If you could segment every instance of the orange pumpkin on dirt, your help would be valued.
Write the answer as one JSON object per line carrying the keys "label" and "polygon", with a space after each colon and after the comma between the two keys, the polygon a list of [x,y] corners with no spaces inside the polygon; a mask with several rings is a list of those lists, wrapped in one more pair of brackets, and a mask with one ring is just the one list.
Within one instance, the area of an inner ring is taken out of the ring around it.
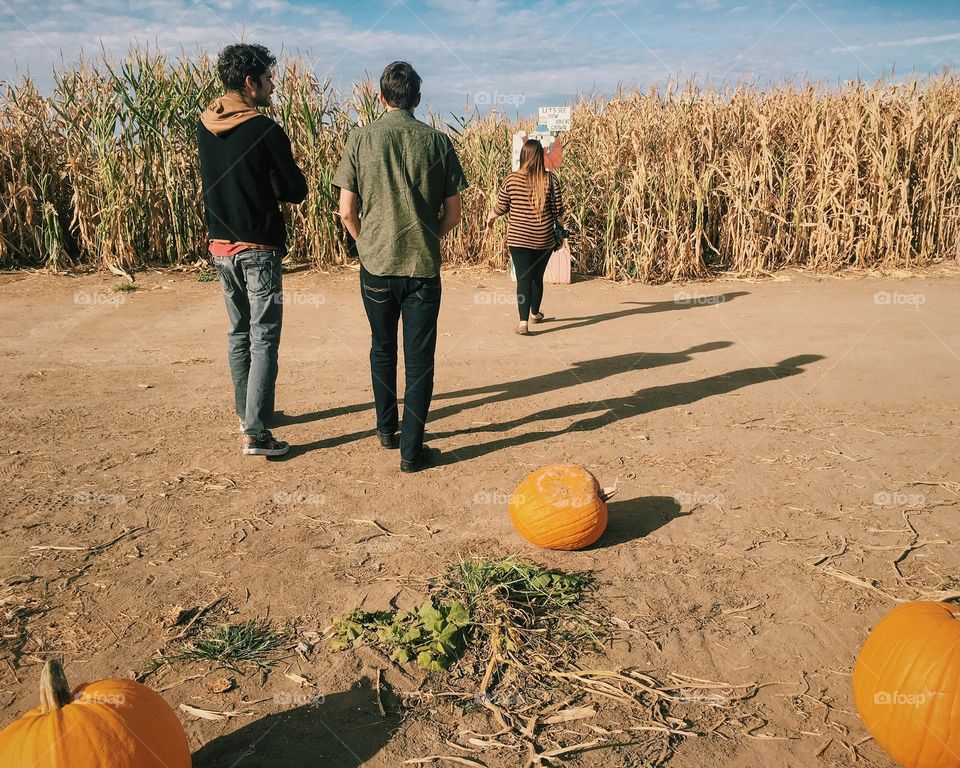
{"label": "orange pumpkin on dirt", "polygon": [[191,755],[183,728],[176,714],[158,693],[132,680],[110,679],[80,685],[72,694],[59,661],[48,659],[41,677],[40,706],[28,712],[0,732],[0,766],[7,768],[191,768]]}
{"label": "orange pumpkin on dirt", "polygon": [[854,699],[864,725],[877,742],[904,768],[960,768],[960,620],[960,606],[941,602],[917,601],[896,606],[880,620],[869,635],[856,661],[852,679]]}
{"label": "orange pumpkin on dirt", "polygon": [[608,520],[607,501],[609,497],[601,488],[596,478],[586,468],[573,464],[554,464],[537,469],[522,481],[511,496],[509,503],[509,511],[512,522],[518,533],[533,544],[549,549],[564,550],[582,549],[596,542],[605,530]]}

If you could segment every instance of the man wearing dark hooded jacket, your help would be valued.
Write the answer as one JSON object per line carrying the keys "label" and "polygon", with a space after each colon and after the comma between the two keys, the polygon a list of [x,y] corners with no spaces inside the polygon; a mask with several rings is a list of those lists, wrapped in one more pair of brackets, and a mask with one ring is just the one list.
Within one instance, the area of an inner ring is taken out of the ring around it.
{"label": "man wearing dark hooded jacket", "polygon": [[275,59],[263,45],[238,44],[225,47],[218,58],[218,72],[226,92],[205,109],[196,127],[211,257],[216,267],[229,316],[228,357],[234,388],[235,408],[243,434],[243,453],[249,455],[280,456],[289,450],[289,444],[275,439],[268,428],[273,417],[282,316],[281,262],[285,251],[286,232],[279,202],[301,203],[307,194],[306,180],[292,156],[290,141],[281,127],[256,108],[271,106]]}

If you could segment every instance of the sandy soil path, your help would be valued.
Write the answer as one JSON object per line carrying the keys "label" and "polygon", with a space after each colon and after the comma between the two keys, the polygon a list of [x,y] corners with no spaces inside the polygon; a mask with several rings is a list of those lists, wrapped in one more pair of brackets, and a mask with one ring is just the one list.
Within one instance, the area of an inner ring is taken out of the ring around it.
{"label": "sandy soil path", "polygon": [[[174,272],[142,274],[135,293],[113,293],[114,278],[0,274],[0,604],[6,613],[0,655],[0,725],[35,705],[39,662],[49,654],[62,654],[73,681],[142,673],[173,633],[165,623],[180,607],[203,606],[222,596],[221,615],[233,620],[267,617],[298,632],[322,632],[334,615],[413,599],[394,579],[437,574],[460,554],[524,554],[549,565],[595,571],[603,583],[599,597],[647,638],[611,649],[610,663],[727,682],[769,682],[754,702],[757,726],[732,739],[692,738],[679,745],[671,766],[812,766],[854,764],[854,748],[865,736],[848,691],[852,662],[869,629],[893,599],[960,588],[960,278],[722,281],[669,287],[613,285],[599,280],[546,288],[547,322],[528,338],[511,333],[516,316],[506,275],[457,272],[445,276],[436,394],[428,432],[445,465],[413,476],[400,475],[397,455],[376,445],[366,357],[369,338],[353,272],[289,274],[278,398],[287,422],[275,432],[296,446],[287,458],[276,461],[241,456],[225,360],[226,317],[217,285]],[[322,643],[266,676],[239,676],[234,690],[212,693],[206,669],[173,665],[148,678],[173,706],[233,709],[246,714],[214,722],[181,713],[199,766],[332,765],[398,766],[405,760],[450,749],[441,738],[456,736],[457,712],[438,706],[431,721],[379,717],[369,682],[383,663],[370,653],[330,653]],[[619,491],[601,545],[585,553],[535,551],[514,534],[507,516],[506,498],[525,473],[548,462],[577,461]],[[630,748],[574,756],[571,765],[644,764]],[[298,706],[309,693],[281,673],[287,670],[310,678],[327,698],[323,707]],[[871,741],[857,746],[860,767],[893,765]],[[485,754],[487,765],[519,765],[519,757]],[[386,675],[398,688],[411,684],[393,669]]]}

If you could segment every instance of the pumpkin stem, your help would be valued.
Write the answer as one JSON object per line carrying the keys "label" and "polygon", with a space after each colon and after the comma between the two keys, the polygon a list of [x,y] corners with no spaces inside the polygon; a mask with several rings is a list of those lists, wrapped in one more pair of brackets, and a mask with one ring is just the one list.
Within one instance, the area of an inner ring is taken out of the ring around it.
{"label": "pumpkin stem", "polygon": [[41,674],[40,691],[41,710],[42,714],[61,709],[72,701],[72,696],[67,679],[63,670],[61,662],[57,659],[52,658],[47,661]]}
{"label": "pumpkin stem", "polygon": [[619,490],[615,487],[611,488],[606,488],[602,489],[599,495],[600,499],[605,503],[614,496],[615,496],[618,491]]}

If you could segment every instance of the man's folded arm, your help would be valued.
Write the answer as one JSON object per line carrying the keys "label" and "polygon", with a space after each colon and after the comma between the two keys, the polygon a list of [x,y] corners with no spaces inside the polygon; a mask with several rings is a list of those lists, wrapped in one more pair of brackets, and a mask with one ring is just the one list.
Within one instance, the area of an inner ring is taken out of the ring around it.
{"label": "man's folded arm", "polygon": [[278,198],[284,202],[298,204],[302,202],[306,197],[308,189],[306,179],[293,157],[290,140],[282,129],[275,124],[268,132],[264,139],[273,158],[276,175],[274,179]]}

